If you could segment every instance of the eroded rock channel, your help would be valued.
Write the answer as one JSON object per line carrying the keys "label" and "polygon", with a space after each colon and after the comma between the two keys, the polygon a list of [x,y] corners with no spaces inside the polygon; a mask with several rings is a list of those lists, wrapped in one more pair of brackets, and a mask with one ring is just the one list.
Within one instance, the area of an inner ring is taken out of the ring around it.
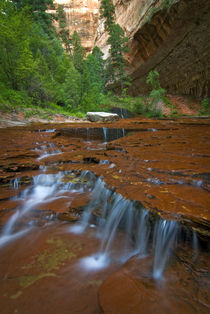
{"label": "eroded rock channel", "polygon": [[6,313],[28,313],[29,309],[31,313],[148,313],[159,311],[163,313],[207,313],[209,309],[208,291],[209,279],[209,223],[210,219],[208,198],[209,194],[209,119],[150,120],[135,118],[108,124],[98,124],[34,125],[27,127],[1,129],[0,186],[0,243],[1,303]]}

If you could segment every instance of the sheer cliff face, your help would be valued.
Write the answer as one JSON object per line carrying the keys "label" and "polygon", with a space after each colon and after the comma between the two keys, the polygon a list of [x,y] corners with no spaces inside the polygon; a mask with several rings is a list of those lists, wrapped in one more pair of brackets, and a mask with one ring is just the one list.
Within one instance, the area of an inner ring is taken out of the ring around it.
{"label": "sheer cliff face", "polygon": [[[190,94],[200,98],[209,97],[210,75],[210,4],[210,0],[174,0],[174,3],[169,10],[162,7],[162,0],[114,0],[116,15],[116,22],[120,24],[129,38],[130,53],[126,56],[129,63],[128,73],[132,76],[132,84],[129,90],[130,94],[137,95],[148,92],[148,87],[146,83],[146,77],[148,72],[156,68],[160,74],[161,85],[170,93],[186,94]],[[108,48],[105,43],[107,35],[103,33],[102,22],[96,38],[96,43],[104,52],[106,56],[108,53]]]}
{"label": "sheer cliff face", "polygon": [[[139,29],[142,22],[148,10],[152,5],[156,1],[150,0],[113,0],[113,4],[115,5],[115,22],[119,24],[123,29],[131,42],[135,33]],[[108,56],[108,52],[109,48],[106,44],[107,38],[107,33],[104,32],[104,28],[103,21],[99,19],[98,27],[97,29],[96,44],[104,53],[106,58]],[[129,60],[129,55],[128,58]]]}
{"label": "sheer cliff face", "polygon": [[[115,20],[124,30],[129,39],[130,52],[126,57],[129,63],[128,73],[132,76],[132,84],[129,90],[130,94],[138,95],[149,92],[146,82],[147,73],[155,68],[159,71],[161,84],[169,93],[189,94],[202,98],[209,96],[210,58],[210,0],[174,0],[174,4],[169,10],[161,8],[162,0],[113,0],[115,7]],[[106,44],[107,39],[107,35],[104,31],[103,22],[99,17],[99,12],[100,0],[54,0],[55,4],[62,4],[66,13],[70,34],[75,30],[79,33],[83,45],[89,53],[95,44],[104,52],[105,58],[107,57],[109,48]]]}
{"label": "sheer cliff face", "polygon": [[[58,5],[62,5],[63,8],[66,15],[67,25],[68,25],[69,33],[72,34],[76,30],[80,36],[83,47],[89,52],[93,49],[95,39],[97,26],[98,24],[99,2],[98,0],[54,0],[55,7]],[[58,24],[54,25],[58,28]]]}
{"label": "sheer cliff face", "polygon": [[130,41],[130,52],[129,57],[130,67],[130,71],[132,78],[132,85],[129,92],[135,95],[147,92],[148,86],[145,84],[147,73],[156,67],[160,74],[161,85],[169,92],[173,93],[193,95],[199,98],[209,97],[210,75],[210,44],[209,40],[210,36],[210,2],[207,0],[180,0],[171,7],[170,11],[162,10],[156,12],[151,19],[134,32]]}

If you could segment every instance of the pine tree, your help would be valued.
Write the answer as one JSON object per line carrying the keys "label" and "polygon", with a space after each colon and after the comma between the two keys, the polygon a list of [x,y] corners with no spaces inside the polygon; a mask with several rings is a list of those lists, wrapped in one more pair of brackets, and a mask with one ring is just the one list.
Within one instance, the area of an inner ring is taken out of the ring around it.
{"label": "pine tree", "polygon": [[52,20],[53,16],[47,12],[47,9],[52,8],[54,8],[53,0],[17,0],[12,2],[16,5],[16,7],[20,10],[26,7],[28,8],[34,20],[40,24],[47,34],[51,35],[52,32],[54,32],[54,28],[52,26]]}
{"label": "pine tree", "polygon": [[111,28],[114,24],[114,20],[115,8],[111,0],[103,0],[101,1],[100,10],[100,16],[102,19],[104,18],[105,31],[107,31],[109,32]]}
{"label": "pine tree", "polygon": [[69,53],[71,53],[71,43],[70,39],[69,30],[67,28],[66,16],[63,7],[60,5],[58,5],[57,12],[57,17],[60,29],[59,34],[65,47],[65,50]]}
{"label": "pine tree", "polygon": [[125,35],[123,30],[119,24],[114,23],[114,17],[115,9],[113,4],[111,0],[102,0],[100,9],[101,17],[105,19],[105,29],[108,33],[108,38],[107,42],[110,46],[109,53],[110,51],[110,56],[107,61],[106,72],[106,81],[110,83],[114,83],[120,84],[121,94],[126,86],[130,85],[129,81],[130,81],[128,77],[125,72],[126,61],[124,57],[124,53],[128,52],[127,43],[128,45],[128,39]]}
{"label": "pine tree", "polygon": [[5,82],[9,86],[13,89],[18,90],[27,86],[34,68],[34,64],[30,47],[30,42],[29,38],[30,32],[32,25],[30,18],[25,11],[18,12],[12,3],[5,3],[0,8],[0,80]]}
{"label": "pine tree", "polygon": [[72,36],[72,39],[71,39],[73,51],[72,56],[73,63],[75,67],[79,72],[80,73],[84,72],[83,71],[84,60],[85,52],[84,48],[82,47],[80,38],[77,32],[75,30]]}
{"label": "pine tree", "polygon": [[124,53],[128,52],[129,50],[127,46],[128,41],[128,37],[125,37],[123,29],[121,28],[119,24],[114,24],[111,28],[109,35],[108,42],[109,45],[110,43],[110,50],[109,48],[111,63],[111,68],[113,73],[114,81],[115,82],[120,83],[121,89],[121,95],[123,91],[123,89],[127,86],[129,86],[129,79],[125,72],[125,67],[127,63],[124,57]]}

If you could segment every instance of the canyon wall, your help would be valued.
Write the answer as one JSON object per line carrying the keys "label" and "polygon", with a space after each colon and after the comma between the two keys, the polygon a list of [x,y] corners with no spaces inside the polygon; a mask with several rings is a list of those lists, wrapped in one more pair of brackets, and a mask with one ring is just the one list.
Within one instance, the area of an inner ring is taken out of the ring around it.
{"label": "canyon wall", "polygon": [[[133,95],[140,95],[148,92],[150,87],[146,83],[146,79],[148,72],[156,68],[159,71],[161,84],[169,93],[174,93],[192,95],[199,98],[209,97],[210,79],[210,0],[175,0],[170,9],[163,6],[163,0],[114,0],[116,15],[116,21],[124,30],[129,39],[129,43],[130,53],[126,56],[129,64],[128,72],[131,76],[132,80],[132,84],[128,92]],[[106,44],[107,35],[103,31],[103,23],[99,24],[96,40],[96,44],[100,47],[107,57],[108,51]]]}
{"label": "canyon wall", "polygon": [[[210,0],[174,0],[172,5],[169,9],[163,6],[163,0],[113,0],[115,7],[115,21],[122,27],[129,39],[129,45],[130,51],[126,57],[129,64],[128,73],[132,79],[132,84],[128,92],[133,95],[140,95],[148,92],[150,87],[146,83],[146,77],[149,72],[155,68],[159,71],[161,84],[169,93],[187,94],[200,98],[209,97],[210,73]],[[105,58],[108,56],[107,35],[104,31],[104,25],[103,20],[100,20],[99,13],[100,0],[75,0],[71,1],[63,0],[54,0],[55,5],[61,4],[66,14],[70,35],[75,29],[79,33],[83,45],[88,53],[96,44],[104,53]]]}
{"label": "canyon wall", "polygon": [[[81,39],[82,46],[83,46],[88,54],[91,51],[94,45],[99,14],[99,0],[54,0],[55,9],[56,9],[59,4],[63,7],[66,17],[67,24],[70,35],[72,35],[75,30],[77,31]],[[54,26],[59,29],[57,21]],[[55,13],[55,10],[49,10],[51,13]]]}

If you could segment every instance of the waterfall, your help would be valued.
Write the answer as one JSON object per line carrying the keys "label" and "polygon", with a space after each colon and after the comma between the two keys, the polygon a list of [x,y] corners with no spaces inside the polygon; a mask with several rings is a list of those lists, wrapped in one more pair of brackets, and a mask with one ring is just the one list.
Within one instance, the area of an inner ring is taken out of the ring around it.
{"label": "waterfall", "polygon": [[20,189],[19,188],[20,180],[20,178],[15,178],[11,183],[10,181],[10,186],[16,190]]}
{"label": "waterfall", "polygon": [[199,254],[199,248],[198,239],[196,231],[193,230],[193,248],[194,254],[193,259],[196,260]]}
{"label": "waterfall", "polygon": [[[177,223],[174,221],[169,221],[159,218],[156,222],[151,224],[150,218],[150,212],[145,209],[136,202],[127,200],[120,195],[107,189],[103,180],[99,176],[92,191],[91,199],[90,201],[84,210],[80,223],[70,227],[70,231],[76,233],[84,232],[87,227],[90,226],[93,219],[95,220],[97,227],[96,235],[100,239],[101,243],[98,251],[95,255],[83,259],[82,262],[86,267],[95,268],[105,267],[105,260],[108,266],[108,263],[113,244],[115,242],[118,231],[122,229],[123,235],[123,246],[119,255],[119,259],[124,262],[132,256],[136,255],[142,257],[150,253],[149,244],[150,235],[152,235],[153,253],[154,253],[153,278],[157,279],[161,278],[177,233]],[[97,212],[96,219],[94,212]]]}
{"label": "waterfall", "polygon": [[138,221],[136,233],[136,241],[135,248],[134,252],[140,256],[144,256],[147,254],[147,250],[150,232],[151,230],[149,223],[149,211],[148,211],[144,209],[140,209],[137,214],[139,216],[135,219]]}
{"label": "waterfall", "polygon": [[[93,255],[82,259],[83,266],[94,269],[99,269],[108,265],[112,258],[113,249],[119,235],[121,235],[118,255],[117,259],[121,262],[128,260],[131,256],[142,257],[153,254],[154,258],[152,277],[156,280],[161,278],[177,233],[178,225],[175,221],[169,221],[158,218],[158,220],[151,219],[150,212],[143,208],[139,202],[131,201],[126,199],[121,195],[107,188],[104,180],[100,177],[96,178],[94,174],[88,171],[84,171],[78,176],[72,172],[66,171],[53,174],[42,173],[34,177],[31,185],[25,189],[16,197],[23,205],[18,207],[6,224],[0,236],[0,246],[1,246],[21,236],[32,228],[30,222],[21,230],[17,229],[19,220],[40,205],[62,198],[67,198],[71,203],[74,193],[91,193],[91,199],[85,207],[80,222],[70,227],[69,231],[75,233],[83,233],[89,226],[96,227],[95,236],[101,241],[97,252]],[[198,253],[198,243],[195,231],[193,234],[193,245],[196,257]],[[21,178],[15,180],[11,184],[14,188],[18,189]],[[70,175],[74,180],[64,180]],[[149,246],[152,239],[152,252]]]}
{"label": "waterfall", "polygon": [[74,233],[79,233],[84,232],[84,231],[88,226],[92,217],[92,212],[100,208],[103,208],[103,212],[102,217],[98,219],[97,224],[98,222],[99,229],[103,227],[105,220],[107,210],[108,206],[108,199],[111,195],[111,191],[105,188],[105,184],[103,180],[99,177],[96,182],[94,188],[92,192],[91,199],[90,201],[83,212],[80,223],[70,227],[70,231]]}
{"label": "waterfall", "polygon": [[48,146],[44,145],[40,147],[42,149],[40,150],[38,149],[37,151],[41,153],[40,157],[37,158],[37,160],[41,160],[47,157],[56,155],[61,154],[61,151],[55,147],[56,146],[52,143],[49,143]]}
{"label": "waterfall", "polygon": [[103,127],[103,132],[104,142],[107,142],[107,128]]}
{"label": "waterfall", "polygon": [[153,272],[153,278],[155,279],[159,279],[161,278],[171,249],[175,240],[177,232],[177,223],[174,221],[169,221],[161,219],[155,223],[153,238],[154,259]]}
{"label": "waterfall", "polygon": [[[83,193],[87,191],[91,190],[91,183],[94,177],[90,172],[82,172],[77,182],[64,182],[63,180],[65,176],[70,174],[74,177],[74,173],[68,172],[59,172],[56,174],[40,174],[34,177],[32,185],[21,192],[19,196],[16,197],[16,200],[24,204],[22,206],[18,206],[15,212],[9,219],[5,225],[2,232],[0,236],[0,246],[4,246],[3,245],[22,235],[26,232],[31,228],[30,224],[20,231],[16,231],[16,227],[21,218],[26,216],[30,212],[34,209],[38,207],[39,205],[53,201],[57,199],[64,198],[68,199],[71,201],[74,193]],[[86,183],[82,182],[87,177],[89,181]],[[67,192],[70,193],[70,197],[63,194]],[[13,185],[17,185],[15,179]]]}

